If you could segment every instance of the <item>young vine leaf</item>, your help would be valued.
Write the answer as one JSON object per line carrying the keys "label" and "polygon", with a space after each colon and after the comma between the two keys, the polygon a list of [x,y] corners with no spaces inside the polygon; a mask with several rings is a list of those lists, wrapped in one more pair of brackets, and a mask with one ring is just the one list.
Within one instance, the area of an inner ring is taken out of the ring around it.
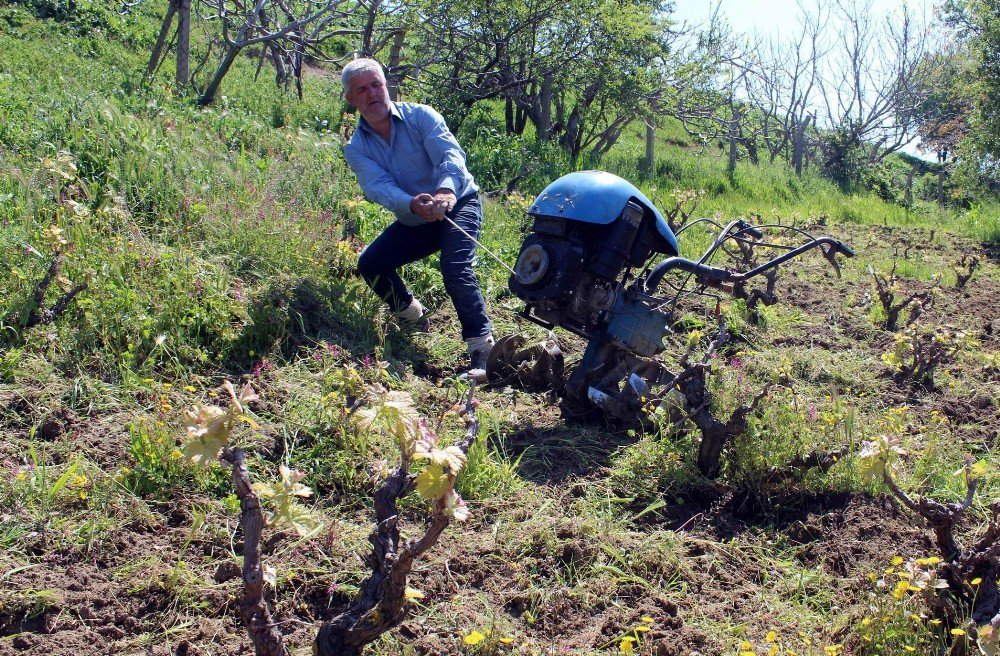
{"label": "young vine leaf", "polygon": [[312,512],[307,508],[298,502],[298,497],[307,498],[313,495],[312,489],[300,482],[306,475],[283,465],[279,467],[280,479],[269,484],[265,483],[256,483],[253,488],[263,498],[268,499],[273,507],[272,511],[266,519],[268,526],[288,525],[301,536],[309,535],[320,523]]}

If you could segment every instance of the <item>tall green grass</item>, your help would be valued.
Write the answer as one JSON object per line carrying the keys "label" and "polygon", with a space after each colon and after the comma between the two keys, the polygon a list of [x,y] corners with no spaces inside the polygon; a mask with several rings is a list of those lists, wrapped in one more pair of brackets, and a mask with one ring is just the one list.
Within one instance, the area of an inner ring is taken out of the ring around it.
{"label": "tall green grass", "polygon": [[[0,243],[11,266],[0,274],[0,294],[11,300],[0,317],[5,345],[42,350],[71,368],[82,368],[113,381],[159,373],[174,376],[223,366],[248,367],[265,354],[287,358],[308,341],[343,331],[365,352],[384,347],[379,303],[352,274],[357,252],[393,218],[383,209],[364,201],[340,154],[344,104],[336,75],[310,74],[302,101],[266,80],[256,80],[253,63],[242,59],[227,78],[219,102],[203,110],[171,91],[169,70],[161,70],[148,86],[138,82],[158,20],[153,9],[122,21],[104,16],[102,40],[83,35],[71,21],[41,21],[17,4],[0,9],[11,29],[0,36]],[[984,203],[961,215],[922,203],[908,210],[865,195],[848,196],[810,170],[800,178],[784,164],[738,165],[731,179],[716,147],[693,144],[675,123],[661,128],[653,173],[639,172],[645,142],[636,128],[598,165],[635,182],[666,210],[675,189],[704,189],[699,215],[754,216],[765,222],[804,224],[818,220],[950,228],[989,243],[1000,237],[999,206]],[[516,258],[531,196],[570,166],[556,149],[534,145],[531,136],[505,137],[496,115],[481,111],[466,120],[458,134],[469,152],[469,165],[485,187],[501,187],[521,170],[524,193],[487,203],[482,241],[503,263],[482,251],[476,268],[500,331],[513,327],[505,266]],[[44,236],[54,225],[71,243],[62,272],[70,283],[88,280],[90,287],[52,328],[21,333],[17,328],[31,307],[34,289],[53,256]],[[405,274],[416,292],[433,306],[449,305],[434,258],[409,266]],[[685,255],[696,255],[707,237],[692,231],[683,244]]]}

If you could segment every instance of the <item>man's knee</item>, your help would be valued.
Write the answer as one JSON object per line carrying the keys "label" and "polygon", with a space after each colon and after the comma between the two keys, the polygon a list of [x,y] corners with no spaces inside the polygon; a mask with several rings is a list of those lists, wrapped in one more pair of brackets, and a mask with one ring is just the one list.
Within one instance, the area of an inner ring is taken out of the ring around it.
{"label": "man's knee", "polygon": [[442,279],[447,290],[455,287],[478,286],[478,281],[473,269],[471,258],[467,259],[457,259],[446,261],[442,253],[441,264]]}
{"label": "man's knee", "polygon": [[377,258],[373,257],[367,248],[359,255],[357,266],[357,273],[366,279],[372,279],[378,276],[381,272]]}

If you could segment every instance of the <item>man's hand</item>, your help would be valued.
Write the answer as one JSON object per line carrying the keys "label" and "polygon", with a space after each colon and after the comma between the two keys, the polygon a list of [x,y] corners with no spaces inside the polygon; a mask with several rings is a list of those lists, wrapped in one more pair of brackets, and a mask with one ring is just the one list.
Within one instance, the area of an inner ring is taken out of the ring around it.
{"label": "man's hand", "polygon": [[441,188],[436,191],[434,195],[435,202],[438,207],[443,209],[442,216],[453,208],[457,201],[455,193],[449,189],[445,188]]}
{"label": "man's hand", "polygon": [[457,201],[455,194],[451,190],[442,188],[436,191],[434,195],[423,193],[414,196],[411,202],[411,211],[421,218],[429,222],[442,220],[449,211],[453,208]]}
{"label": "man's hand", "polygon": [[420,193],[411,199],[410,208],[413,213],[426,221],[436,221],[443,217],[443,213],[438,216],[435,197],[427,193]]}

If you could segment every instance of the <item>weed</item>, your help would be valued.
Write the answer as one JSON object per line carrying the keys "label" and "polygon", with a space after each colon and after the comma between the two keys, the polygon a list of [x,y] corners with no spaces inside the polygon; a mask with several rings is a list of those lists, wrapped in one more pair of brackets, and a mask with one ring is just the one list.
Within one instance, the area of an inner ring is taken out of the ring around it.
{"label": "weed", "polygon": [[951,363],[960,351],[974,346],[975,342],[965,333],[957,331],[947,326],[930,327],[912,327],[895,337],[893,348],[882,355],[882,361],[894,371],[898,379],[916,385],[933,385],[934,372],[938,367]]}

